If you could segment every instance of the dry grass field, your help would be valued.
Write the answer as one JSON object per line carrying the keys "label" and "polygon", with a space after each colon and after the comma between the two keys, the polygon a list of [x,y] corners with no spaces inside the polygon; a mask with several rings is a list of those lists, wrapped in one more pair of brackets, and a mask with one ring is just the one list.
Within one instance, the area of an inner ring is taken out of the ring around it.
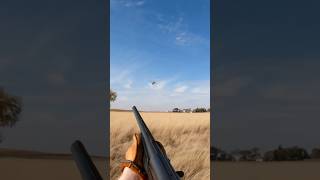
{"label": "dry grass field", "polygon": [[214,170],[213,175],[214,179],[221,180],[282,180],[320,180],[320,161],[297,161],[295,162],[214,162],[212,163]]}
{"label": "dry grass field", "polygon": [[[177,170],[183,170],[185,173],[185,179],[192,180],[208,180],[210,177],[210,117],[210,113],[183,113],[149,112],[141,112],[141,115],[155,138],[163,144],[174,168]],[[131,143],[133,134],[139,132],[133,113],[129,112],[111,111],[110,114],[110,157],[111,179],[114,180],[118,178],[120,174],[120,170],[118,166],[120,161],[124,159],[125,152]]]}

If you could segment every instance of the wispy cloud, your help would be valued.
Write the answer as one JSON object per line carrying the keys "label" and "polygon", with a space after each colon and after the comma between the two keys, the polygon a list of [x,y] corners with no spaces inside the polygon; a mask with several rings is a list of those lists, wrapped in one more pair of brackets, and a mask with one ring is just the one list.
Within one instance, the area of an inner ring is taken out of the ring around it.
{"label": "wispy cloud", "polygon": [[161,31],[168,34],[172,37],[175,44],[178,45],[190,45],[196,43],[198,43],[204,41],[204,38],[189,31],[188,26],[188,24],[186,24],[183,17],[181,16],[171,20],[165,19],[164,15],[159,14],[158,13],[157,18],[159,22],[158,26]]}
{"label": "wispy cloud", "polygon": [[164,19],[163,15],[159,14],[157,15],[158,19],[160,22],[158,25],[160,29],[164,32],[171,33],[176,33],[180,31],[181,31],[183,20],[183,19],[184,18],[180,17],[176,20],[171,21]]}
{"label": "wispy cloud", "polygon": [[132,74],[134,73],[134,69],[131,68],[119,70],[121,69],[114,67],[111,69],[110,82],[111,89],[116,90],[120,90],[122,89],[129,90],[131,89],[133,85],[133,81],[131,79],[133,75]]}
{"label": "wispy cloud", "polygon": [[118,5],[126,7],[136,7],[144,5],[146,1],[144,0],[111,0],[111,6]]}
{"label": "wispy cloud", "polygon": [[207,89],[203,89],[198,87],[197,88],[193,88],[191,92],[197,94],[204,94],[208,93],[208,90]]}
{"label": "wispy cloud", "polygon": [[128,7],[132,7],[141,6],[146,2],[144,1],[129,1],[125,2],[124,6]]}
{"label": "wispy cloud", "polygon": [[[110,73],[110,83],[111,87],[116,86],[120,86],[127,89],[130,89],[134,83],[135,82],[131,79],[134,79],[135,76],[134,76],[139,69],[145,65],[140,61],[139,63],[132,64],[129,66],[121,64],[117,64],[113,63],[111,64]],[[134,58],[127,58],[129,59],[128,61],[129,65],[132,61],[133,63]]]}
{"label": "wispy cloud", "polygon": [[188,86],[181,86],[177,87],[175,90],[174,88],[174,92],[178,93],[182,93],[186,91],[188,88]]}
{"label": "wispy cloud", "polygon": [[114,84],[124,84],[122,83],[127,82],[127,79],[132,72],[130,69],[125,69],[123,70],[118,70],[120,71],[114,70],[116,71],[111,72],[110,81],[111,85]]}
{"label": "wispy cloud", "polygon": [[188,41],[189,43],[189,38],[186,34],[185,32],[180,32],[182,33],[177,34],[175,38],[176,41],[175,42],[180,45],[185,45]]}
{"label": "wispy cloud", "polygon": [[124,84],[124,88],[129,89],[133,88],[132,87],[132,83],[133,84],[132,80],[128,80],[126,84]]}
{"label": "wispy cloud", "polygon": [[139,1],[135,3],[137,4],[135,5],[140,6],[142,5],[146,2],[144,1]]}
{"label": "wispy cloud", "polygon": [[190,83],[190,87],[194,87],[191,89],[190,88],[190,92],[194,94],[195,95],[203,96],[207,96],[209,100],[210,98],[210,81],[208,80],[204,80],[206,81],[199,81],[198,83],[198,81]]}
{"label": "wispy cloud", "polygon": [[118,98],[118,101],[123,102],[124,102],[128,101],[128,97],[124,96],[122,96]]}

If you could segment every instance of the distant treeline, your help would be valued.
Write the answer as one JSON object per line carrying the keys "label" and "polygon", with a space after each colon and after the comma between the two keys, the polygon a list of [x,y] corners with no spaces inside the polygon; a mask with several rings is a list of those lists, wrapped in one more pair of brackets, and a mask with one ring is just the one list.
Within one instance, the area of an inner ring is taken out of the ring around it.
{"label": "distant treeline", "polygon": [[236,150],[229,152],[220,149],[215,147],[211,147],[210,154],[210,159],[214,161],[295,161],[309,159],[320,159],[320,148],[314,148],[311,152],[310,154],[303,148],[296,146],[291,147],[287,147],[285,148],[280,145],[276,149],[268,151],[262,154],[258,148],[254,148],[245,150]]}
{"label": "distant treeline", "polygon": [[171,112],[184,112],[189,113],[194,112],[192,113],[203,112],[210,112],[210,108],[206,109],[207,108],[200,108],[198,107],[194,109],[189,108],[183,109],[177,108],[173,108]]}

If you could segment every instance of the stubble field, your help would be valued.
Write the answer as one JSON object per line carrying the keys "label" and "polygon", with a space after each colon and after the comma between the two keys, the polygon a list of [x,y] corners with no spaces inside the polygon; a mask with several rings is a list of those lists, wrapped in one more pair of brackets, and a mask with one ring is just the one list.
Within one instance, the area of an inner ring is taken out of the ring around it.
{"label": "stubble field", "polygon": [[[69,158],[64,158],[58,157],[44,158],[32,158],[10,157],[0,157],[0,173],[1,171],[0,178],[2,180],[23,180],[21,179],[30,180],[81,180],[81,176],[79,171],[74,161],[71,157]],[[92,158],[103,179],[107,179],[106,176],[106,168],[105,170],[106,163],[106,159],[98,159]]]}
{"label": "stubble field", "polygon": [[[175,169],[184,171],[185,175],[184,179],[193,180],[206,180],[210,178],[210,113],[183,113],[149,112],[140,112],[141,115],[155,138],[162,143],[172,164]],[[124,159],[125,152],[130,145],[132,140],[132,135],[139,132],[133,113],[132,112],[110,111],[110,175],[112,180],[116,180],[120,175],[119,162]]]}

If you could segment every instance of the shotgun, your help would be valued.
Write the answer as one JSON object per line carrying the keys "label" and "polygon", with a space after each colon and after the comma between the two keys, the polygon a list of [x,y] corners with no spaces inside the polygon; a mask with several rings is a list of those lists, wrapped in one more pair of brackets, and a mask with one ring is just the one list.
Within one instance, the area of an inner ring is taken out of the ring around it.
{"label": "shotgun", "polygon": [[170,163],[170,161],[166,155],[161,149],[144,122],[140,114],[135,106],[133,106],[132,109],[134,114],[141,133],[141,137],[144,150],[144,156],[143,160],[144,168],[147,174],[148,180],[178,180],[183,176],[183,172],[182,171],[178,171],[176,172]]}
{"label": "shotgun", "polygon": [[81,176],[83,180],[102,180],[102,178],[97,169],[92,161],[83,144],[78,140],[72,144],[71,149],[72,155],[80,171]]}

